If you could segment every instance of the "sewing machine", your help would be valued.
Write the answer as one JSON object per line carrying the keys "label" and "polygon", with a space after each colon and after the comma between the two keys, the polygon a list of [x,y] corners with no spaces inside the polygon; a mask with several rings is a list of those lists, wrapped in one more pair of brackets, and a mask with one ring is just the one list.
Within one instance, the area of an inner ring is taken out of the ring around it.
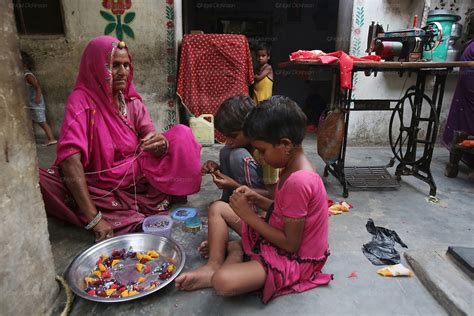
{"label": "sewing machine", "polygon": [[367,48],[366,52],[369,54],[374,53],[387,61],[407,61],[412,62],[421,60],[423,51],[428,51],[433,50],[437,47],[441,40],[442,35],[440,29],[436,25],[430,24],[423,28],[414,27],[409,29],[387,32],[385,32],[382,26],[373,22],[369,27]]}

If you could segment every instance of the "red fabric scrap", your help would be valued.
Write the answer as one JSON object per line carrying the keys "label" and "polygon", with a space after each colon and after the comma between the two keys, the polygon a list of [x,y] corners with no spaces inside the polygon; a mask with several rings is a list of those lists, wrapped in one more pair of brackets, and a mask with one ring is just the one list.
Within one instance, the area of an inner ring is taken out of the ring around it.
{"label": "red fabric scrap", "polygon": [[381,60],[381,57],[376,55],[371,55],[359,57],[348,55],[341,50],[334,52],[326,54],[319,51],[303,51],[299,50],[299,51],[291,53],[289,56],[290,61],[295,60],[311,60],[320,61],[324,64],[327,64],[339,61],[340,73],[340,84],[342,89],[352,89],[352,79],[353,61],[373,61],[377,62]]}

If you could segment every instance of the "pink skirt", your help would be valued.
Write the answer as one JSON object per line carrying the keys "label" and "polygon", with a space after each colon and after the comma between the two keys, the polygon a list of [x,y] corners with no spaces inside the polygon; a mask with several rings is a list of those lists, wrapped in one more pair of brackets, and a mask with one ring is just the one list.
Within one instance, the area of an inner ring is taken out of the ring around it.
{"label": "pink skirt", "polygon": [[264,304],[268,303],[272,298],[291,293],[299,293],[316,287],[320,285],[328,284],[332,279],[334,275],[321,273],[321,271],[329,255],[328,249],[321,258],[302,258],[295,255],[287,253],[260,238],[259,234],[252,230],[246,223],[242,223],[242,244],[245,254],[252,260],[260,262],[263,266],[266,272],[266,279],[261,294],[261,299]]}
{"label": "pink skirt", "polygon": [[[101,211],[104,219],[113,226],[115,235],[122,235],[136,230],[141,224],[146,216],[154,215],[167,210],[170,198],[169,196],[159,191],[149,184],[144,177],[136,185],[136,191],[133,185],[125,189],[118,189],[110,193],[111,191],[89,185],[88,188],[90,195],[97,209]],[[47,213],[49,215],[78,226],[83,227],[87,224],[86,218],[78,211],[76,203],[61,178],[58,167],[53,167],[49,169],[44,169],[40,168],[40,185]]]}

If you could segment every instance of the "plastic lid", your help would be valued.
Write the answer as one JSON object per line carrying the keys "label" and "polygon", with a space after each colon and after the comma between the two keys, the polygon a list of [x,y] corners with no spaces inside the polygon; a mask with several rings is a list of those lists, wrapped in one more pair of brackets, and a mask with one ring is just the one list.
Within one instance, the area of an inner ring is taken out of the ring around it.
{"label": "plastic lid", "polygon": [[178,221],[185,221],[190,218],[192,218],[196,216],[197,212],[196,208],[189,208],[183,207],[179,207],[174,210],[173,210],[171,214],[172,218]]}

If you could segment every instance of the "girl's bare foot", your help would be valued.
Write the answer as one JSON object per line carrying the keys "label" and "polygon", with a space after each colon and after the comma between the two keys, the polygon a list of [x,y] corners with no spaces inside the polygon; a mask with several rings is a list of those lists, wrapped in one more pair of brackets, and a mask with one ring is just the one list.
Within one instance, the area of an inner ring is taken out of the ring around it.
{"label": "girl's bare foot", "polygon": [[216,272],[219,267],[208,264],[205,265],[192,271],[183,273],[176,278],[175,281],[176,287],[181,290],[192,291],[199,289],[212,287],[211,279],[215,272]]}
{"label": "girl's bare foot", "polygon": [[204,259],[208,259],[209,257],[209,250],[208,241],[206,240],[202,242],[198,248],[198,250],[201,255]]}

